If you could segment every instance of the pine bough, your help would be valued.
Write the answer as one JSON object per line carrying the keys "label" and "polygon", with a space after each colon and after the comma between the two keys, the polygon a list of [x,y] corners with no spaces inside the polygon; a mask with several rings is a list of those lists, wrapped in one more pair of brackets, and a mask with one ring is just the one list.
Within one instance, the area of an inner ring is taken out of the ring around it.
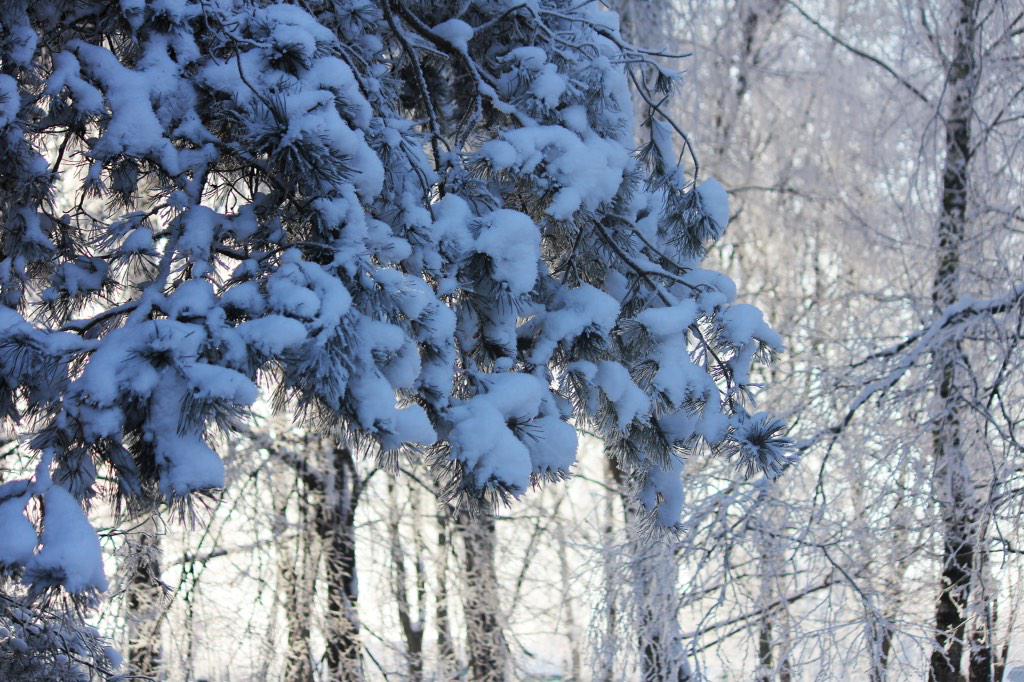
{"label": "pine bough", "polygon": [[631,482],[653,525],[677,525],[683,502],[683,459],[703,445],[734,457],[741,468],[775,477],[791,460],[782,423],[749,411],[752,362],[767,361],[782,345],[755,307],[734,303],[736,288],[724,275],[700,268],[706,247],[721,236],[730,217],[725,190],[714,179],[702,182],[688,142],[661,110],[675,79],[647,53],[622,44],[614,15],[575,0],[431,2],[338,0],[275,5],[244,0],[4,2],[0,10],[0,413],[36,459],[35,475],[0,486],[0,563],[36,596],[58,591],[84,598],[106,588],[99,544],[83,510],[96,495],[110,494],[128,515],[161,502],[186,506],[192,495],[224,486],[224,467],[215,443],[241,429],[258,400],[297,412],[314,428],[336,431],[364,452],[425,458],[450,495],[517,497],[538,480],[564,478],[575,462],[577,425],[597,433]]}

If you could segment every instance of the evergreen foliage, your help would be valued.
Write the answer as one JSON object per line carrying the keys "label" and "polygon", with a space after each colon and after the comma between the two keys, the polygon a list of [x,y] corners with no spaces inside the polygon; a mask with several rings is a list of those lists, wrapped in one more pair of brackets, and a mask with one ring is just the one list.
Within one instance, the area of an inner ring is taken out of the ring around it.
{"label": "evergreen foliage", "polygon": [[631,481],[653,524],[672,528],[683,505],[683,459],[703,447],[732,454],[741,468],[775,477],[791,461],[779,421],[750,413],[751,365],[781,350],[781,341],[751,306],[736,304],[734,284],[700,265],[707,247],[724,233],[729,215],[725,190],[713,179],[702,182],[688,142],[660,110],[676,80],[647,53],[623,44],[614,15],[576,0],[429,2],[327,0],[274,4],[243,0],[59,0],[43,3],[22,0],[0,4],[0,302],[0,413],[39,463],[33,476],[0,487],[4,571],[23,580],[31,598],[68,594],[80,603],[105,588],[98,544],[83,511],[97,495],[109,495],[127,516],[166,502],[186,510],[194,496],[224,487],[224,469],[216,444],[241,428],[260,398],[296,413],[318,430],[336,430],[367,454],[426,457],[449,494],[497,498],[521,495],[534,482],[568,476],[576,456],[575,426],[594,430]]}

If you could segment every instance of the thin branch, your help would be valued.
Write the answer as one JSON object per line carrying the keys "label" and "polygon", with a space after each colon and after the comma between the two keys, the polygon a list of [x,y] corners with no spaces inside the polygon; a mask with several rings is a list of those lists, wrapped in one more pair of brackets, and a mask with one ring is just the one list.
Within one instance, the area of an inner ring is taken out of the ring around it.
{"label": "thin branch", "polygon": [[831,31],[810,15],[793,0],[786,0],[799,14],[833,41],[855,55],[860,57],[878,66],[891,76],[901,85],[909,91],[918,99],[926,104],[930,104],[929,98],[905,78],[899,74],[890,66],[879,58],[872,55],[850,44]]}

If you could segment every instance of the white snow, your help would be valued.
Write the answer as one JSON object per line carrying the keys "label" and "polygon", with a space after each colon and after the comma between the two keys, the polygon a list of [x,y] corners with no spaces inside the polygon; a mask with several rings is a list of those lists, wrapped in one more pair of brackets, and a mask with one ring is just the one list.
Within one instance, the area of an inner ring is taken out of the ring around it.
{"label": "white snow", "polygon": [[232,369],[202,362],[196,362],[184,367],[184,372],[188,379],[189,387],[194,397],[200,399],[213,399],[224,400],[237,405],[250,405],[256,401],[259,395],[259,388],[244,375]]}
{"label": "white snow", "polygon": [[[624,173],[632,164],[628,151],[619,144],[593,134],[584,137],[562,126],[536,126],[507,131],[501,140],[492,140],[483,145],[480,152],[496,170],[510,169],[524,175],[534,174],[540,165],[544,164],[543,174],[560,187],[547,210],[548,214],[559,220],[568,220],[577,209],[596,210],[600,205],[612,199],[622,183]],[[514,156],[508,152],[508,144],[515,150]]]}
{"label": "white snow", "polygon": [[559,74],[555,65],[547,63],[535,78],[530,87],[530,91],[549,109],[557,106],[567,86],[565,78]]}
{"label": "white snow", "polygon": [[172,318],[197,317],[205,316],[209,310],[217,304],[211,284],[204,279],[193,279],[181,284],[169,298],[164,308],[168,316]]}
{"label": "white snow", "polygon": [[104,111],[104,100],[102,92],[90,83],[81,78],[80,70],[81,66],[79,61],[71,52],[60,52],[53,56],[53,72],[47,83],[47,95],[57,96],[63,88],[68,87],[75,109],[84,114],[97,114]]}
{"label": "white snow", "polygon": [[[206,443],[201,432],[194,427],[190,428],[182,423],[182,412],[185,396],[191,389],[184,379],[173,371],[162,371],[159,382],[152,395],[149,406],[149,416],[144,428],[144,437],[155,445],[155,457],[159,472],[161,493],[169,500],[183,497],[195,491],[222,488],[224,484],[224,465],[221,459]],[[245,397],[252,394],[236,387],[228,391],[233,395],[240,393]]]}
{"label": "white snow", "polygon": [[675,305],[656,308],[648,308],[642,311],[636,318],[650,333],[656,336],[663,337],[681,333],[696,321],[697,314],[697,304],[691,300],[687,300]]}
{"label": "white snow", "polygon": [[619,304],[615,299],[592,286],[584,284],[577,288],[561,290],[553,305],[553,309],[537,318],[537,324],[540,328],[529,361],[534,364],[546,364],[550,359],[558,343],[570,342],[587,330],[602,336],[609,334],[615,325],[619,310]]}
{"label": "white snow", "polygon": [[730,344],[739,347],[743,346],[755,339],[761,341],[775,349],[781,351],[783,346],[781,337],[767,325],[760,310],[750,304],[735,304],[718,313],[718,321],[725,336]]}
{"label": "white snow", "polygon": [[724,234],[729,222],[729,201],[727,192],[720,182],[713,178],[709,178],[700,185],[697,190],[702,210],[711,218],[718,227],[720,234]]}
{"label": "white snow", "polygon": [[239,324],[237,331],[247,343],[259,352],[268,357],[276,357],[288,350],[301,345],[308,339],[308,333],[304,324],[296,319],[280,315],[269,315]]}
{"label": "white snow", "polygon": [[620,363],[612,361],[603,361],[597,364],[597,370],[593,380],[594,384],[601,389],[609,401],[613,404],[618,421],[619,430],[625,431],[634,419],[644,419],[650,410],[650,400],[644,392],[634,383],[627,370]]}
{"label": "white snow", "polygon": [[93,590],[104,591],[108,588],[104,573],[101,548],[97,535],[79,504],[64,488],[50,483],[42,494],[43,510],[43,529],[40,539],[40,550],[27,564],[29,574],[54,576],[70,594],[79,594]]}
{"label": "white snow", "polygon": [[225,291],[220,298],[223,306],[237,309],[251,315],[259,315],[266,309],[266,302],[257,283],[252,281],[247,281],[236,284]]}
{"label": "white snow", "polygon": [[17,480],[0,485],[0,527],[3,531],[0,535],[0,566],[17,566],[24,565],[31,559],[38,540],[35,529],[24,513],[28,498],[29,481]]}
{"label": "white snow", "polygon": [[151,229],[144,227],[140,227],[130,232],[121,244],[119,248],[120,253],[125,254],[151,254],[155,252],[154,247],[153,234]]}
{"label": "white snow", "polygon": [[0,129],[4,128],[15,121],[20,108],[20,97],[15,79],[5,74],[0,74]]}
{"label": "white snow", "polygon": [[664,527],[669,527],[678,522],[684,501],[683,474],[683,463],[678,457],[671,457],[666,467],[654,466],[648,471],[647,476],[640,494],[640,499],[647,511],[655,511],[659,524]]}
{"label": "white snow", "polygon": [[470,25],[463,21],[458,19],[451,19],[437,25],[432,28],[432,32],[457,48],[462,51],[467,51],[469,42],[472,38],[474,34],[474,29]]}
{"label": "white snow", "polygon": [[[558,417],[547,386],[529,374],[503,373],[489,376],[483,392],[453,408],[449,413],[455,425],[448,437],[452,450],[452,457],[463,464],[477,487],[482,488],[492,482],[498,482],[515,492],[522,492],[528,487],[531,475],[567,471],[575,460],[576,438],[574,429]],[[510,427],[511,423],[521,430],[521,437]]]}
{"label": "white snow", "polygon": [[169,62],[152,65],[148,71],[136,71],[125,67],[105,48],[78,41],[68,44],[78,58],[84,70],[102,86],[110,109],[111,118],[100,140],[93,148],[93,154],[101,158],[110,158],[122,153],[157,160],[169,174],[176,175],[184,170],[178,158],[177,150],[165,136],[163,127],[153,108],[152,99],[163,94],[171,94],[170,88],[177,99],[194,97],[189,86],[176,78],[176,74],[168,72]]}
{"label": "white snow", "polygon": [[495,279],[506,284],[510,293],[520,295],[530,291],[537,279],[537,261],[540,255],[540,236],[537,228],[528,216],[517,211],[502,209],[488,215],[475,242],[475,249],[490,256]]}

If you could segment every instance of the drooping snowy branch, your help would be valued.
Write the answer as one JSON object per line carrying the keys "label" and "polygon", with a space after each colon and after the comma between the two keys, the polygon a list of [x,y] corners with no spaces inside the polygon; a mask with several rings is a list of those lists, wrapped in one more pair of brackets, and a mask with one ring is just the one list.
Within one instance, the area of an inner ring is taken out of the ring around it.
{"label": "drooping snowy branch", "polygon": [[[537,480],[566,477],[576,458],[574,423],[599,433],[657,525],[676,525],[683,502],[683,460],[702,443],[732,454],[743,469],[775,477],[790,462],[781,422],[749,412],[754,364],[783,349],[780,339],[723,275],[700,268],[706,247],[726,230],[730,211],[723,186],[680,163],[672,123],[661,106],[674,77],[621,39],[614,15],[586,2],[270,3],[181,0],[157,3],[57,3],[5,6],[0,17],[9,35],[0,58],[17,76],[0,76],[0,130],[7,163],[0,184],[1,252],[0,410],[53,464],[10,494],[9,501],[40,497],[49,510],[94,497],[106,475],[132,511],[163,501],[186,505],[191,494],[225,485],[215,435],[237,433],[261,395],[370,452],[426,451],[438,477],[452,494],[518,496]],[[13,544],[8,564],[24,568],[35,589],[78,588],[70,573],[32,567],[60,554],[60,532],[43,523],[44,550]],[[631,83],[642,88],[650,140],[638,146]],[[102,573],[91,572],[87,587],[102,588]]]}

